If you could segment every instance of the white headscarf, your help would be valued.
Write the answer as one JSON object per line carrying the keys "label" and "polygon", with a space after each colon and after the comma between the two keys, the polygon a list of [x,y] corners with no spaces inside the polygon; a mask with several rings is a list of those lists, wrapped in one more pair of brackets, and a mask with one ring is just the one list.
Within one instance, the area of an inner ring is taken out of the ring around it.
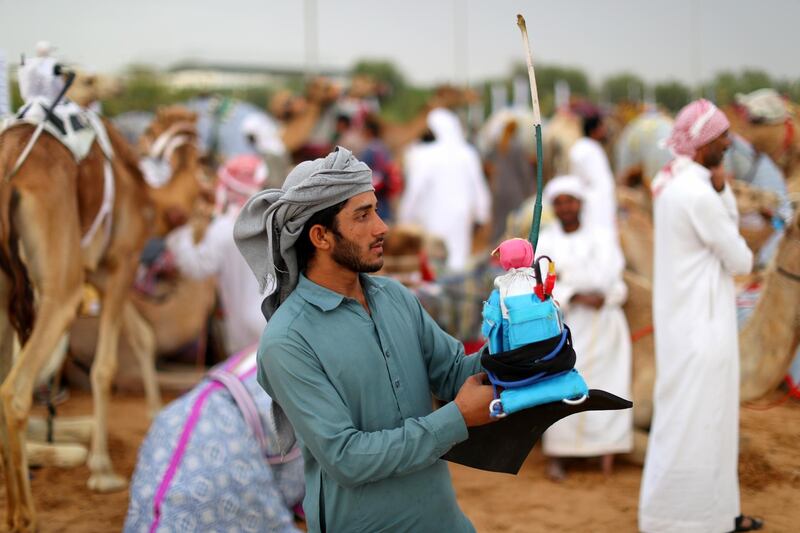
{"label": "white headscarf", "polygon": [[566,194],[583,201],[585,200],[585,192],[586,186],[583,180],[577,176],[569,175],[563,175],[551,179],[544,188],[543,195],[544,202],[551,205],[556,197]]}

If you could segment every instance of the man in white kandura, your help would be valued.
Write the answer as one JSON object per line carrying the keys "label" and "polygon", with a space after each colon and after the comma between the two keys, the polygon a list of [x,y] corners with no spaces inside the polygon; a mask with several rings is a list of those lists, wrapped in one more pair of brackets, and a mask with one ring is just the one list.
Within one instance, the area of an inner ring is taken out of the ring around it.
{"label": "man in white kandura", "polygon": [[722,168],[723,155],[730,144],[728,119],[713,103],[700,99],[689,104],[678,114],[667,144],[676,157],[653,181],[654,207],[654,264],[653,309],[657,371],[654,395],[654,413],[640,493],[639,529],[646,533],[670,532],[709,533],[761,529],[762,521],[741,515],[738,478],[739,372],[739,352],[733,275],[749,273],[754,258],[738,230],[738,214],[735,199]]}
{"label": "man in white kandura", "polygon": [[[623,281],[624,259],[615,235],[608,228],[595,226],[583,222],[582,209],[586,188],[582,180],[575,176],[560,176],[550,181],[544,191],[544,201],[551,205],[558,220],[549,225],[541,234],[536,252],[538,256],[547,255],[555,262],[558,273],[554,296],[563,310],[565,323],[570,327],[577,356],[576,368],[591,387],[606,390],[622,397],[631,397],[631,346],[629,329],[621,307],[627,297],[627,288]],[[630,452],[632,448],[632,410],[586,412],[573,415],[556,423],[543,436],[543,452],[551,458],[548,473],[553,480],[565,478],[561,457],[602,457],[603,472],[610,474],[613,467],[613,454]]]}
{"label": "man in white kandura", "polygon": [[258,285],[247,264],[238,252],[233,237],[233,227],[240,210],[250,196],[256,193],[267,180],[268,172],[266,166],[260,158],[254,155],[238,155],[219,168],[216,195],[216,206],[201,196],[189,223],[171,232],[166,239],[167,248],[173,253],[177,265],[182,274],[195,279],[217,276],[219,293],[224,313],[225,348],[229,356],[258,342],[266,323],[261,307],[262,298]]}
{"label": "man in white kandura", "polygon": [[582,210],[582,223],[587,226],[605,228],[617,235],[616,220],[617,205],[615,193],[615,182],[608,158],[602,144],[608,134],[602,117],[599,113],[586,116],[583,120],[583,130],[584,136],[572,146],[569,152],[569,173],[580,178],[584,187],[584,204]]}
{"label": "man in white kandura", "polygon": [[418,224],[427,232],[444,240],[448,251],[447,268],[456,272],[466,270],[472,252],[473,238],[477,226],[486,226],[491,220],[491,195],[482,170],[479,156],[476,150],[466,141],[457,115],[448,109],[438,108],[430,112],[427,119],[429,127],[435,137],[433,142],[416,146],[406,156],[406,187],[399,209],[399,219],[401,223]]}

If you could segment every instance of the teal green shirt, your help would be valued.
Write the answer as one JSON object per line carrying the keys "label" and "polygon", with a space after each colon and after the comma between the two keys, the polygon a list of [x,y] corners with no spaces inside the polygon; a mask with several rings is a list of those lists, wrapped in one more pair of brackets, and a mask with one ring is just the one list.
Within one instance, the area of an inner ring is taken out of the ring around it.
{"label": "teal green shirt", "polygon": [[[391,279],[361,275],[361,281],[372,316],[358,302],[320,286],[301,276],[297,287],[275,313],[264,331],[259,350],[259,383],[283,408],[294,428],[303,451],[307,492],[304,503],[309,531],[348,532],[462,532],[475,530],[458,507],[446,463],[439,457],[468,436],[465,421],[452,400],[467,377],[481,370],[478,356],[464,356],[462,344],[442,331],[405,287]],[[431,394],[449,403],[433,412]]]}

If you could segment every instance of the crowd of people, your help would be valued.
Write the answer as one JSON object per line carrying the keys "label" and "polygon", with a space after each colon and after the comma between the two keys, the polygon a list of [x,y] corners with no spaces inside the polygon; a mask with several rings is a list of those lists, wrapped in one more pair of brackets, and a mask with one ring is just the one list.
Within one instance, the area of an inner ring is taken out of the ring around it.
{"label": "crowd of people", "polygon": [[[216,188],[203,190],[192,213],[176,214],[175,227],[164,241],[182,275],[194,278],[216,276],[223,314],[228,355],[259,345],[257,380],[269,395],[271,438],[299,443],[305,465],[305,516],[312,531],[369,530],[472,531],[456,501],[442,453],[467,438],[469,427],[492,423],[487,406],[494,393],[481,377],[480,357],[465,355],[463,345],[442,330],[408,289],[395,280],[367,275],[382,269],[384,245],[394,226],[412,226],[443,243],[446,252],[440,273],[468,273],[473,262],[509,236],[506,220],[534,194],[535,160],[520,141],[520,122],[508,120],[486,153],[472,146],[457,111],[438,106],[427,112],[427,129],[400,151],[386,144],[379,106],[374,99],[345,95],[331,100],[303,149],[291,151],[280,137],[295,107],[287,98],[270,124],[247,121],[245,150],[219,165]],[[761,520],[741,515],[738,487],[738,344],[733,276],[751,271],[754,256],[739,233],[736,203],[722,162],[730,141],[728,119],[713,103],[698,99],[679,112],[667,143],[674,157],[654,179],[654,319],[657,367],[655,410],[641,491],[638,527],[643,531],[744,531],[761,528]],[[536,255],[548,255],[560,272],[554,295],[570,326],[580,372],[590,385],[629,399],[632,385],[631,337],[622,308],[627,296],[617,219],[616,181],[607,153],[604,115],[597,108],[581,117],[583,136],[568,149],[568,172],[548,180],[543,199],[553,218],[542,231]],[[565,478],[568,458],[598,457],[604,474],[613,474],[614,456],[633,450],[632,411],[585,412],[555,423],[543,436],[543,450],[550,459],[547,473],[555,482]],[[280,513],[280,527],[292,531],[286,510],[297,504],[296,486],[291,497],[272,492],[287,505]],[[140,485],[151,465],[143,453],[137,475]],[[152,521],[137,500],[135,523]],[[433,411],[430,392],[445,404]],[[276,155],[289,165],[273,165]],[[313,151],[324,157],[303,160]]]}

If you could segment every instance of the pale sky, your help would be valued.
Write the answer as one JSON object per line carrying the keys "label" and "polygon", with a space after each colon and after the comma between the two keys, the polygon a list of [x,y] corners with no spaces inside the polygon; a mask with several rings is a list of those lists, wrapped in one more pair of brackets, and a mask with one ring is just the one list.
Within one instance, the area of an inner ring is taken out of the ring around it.
{"label": "pale sky", "polygon": [[669,2],[645,0],[555,0],[548,1],[470,0],[139,0],[0,0],[0,45],[12,62],[23,52],[32,53],[35,42],[44,38],[58,46],[58,57],[104,72],[114,72],[133,62],[165,67],[185,59],[259,64],[304,66],[307,56],[304,20],[305,5],[316,5],[318,64],[346,69],[360,58],[392,59],[412,82],[427,84],[448,81],[478,80],[506,75],[513,61],[525,61],[515,16],[518,11],[526,17],[536,62],[583,68],[596,83],[609,74],[630,70],[651,82],[675,78],[691,85],[723,69],[760,68],[777,77],[800,78],[797,56],[797,25],[800,18],[800,0],[673,0]]}

